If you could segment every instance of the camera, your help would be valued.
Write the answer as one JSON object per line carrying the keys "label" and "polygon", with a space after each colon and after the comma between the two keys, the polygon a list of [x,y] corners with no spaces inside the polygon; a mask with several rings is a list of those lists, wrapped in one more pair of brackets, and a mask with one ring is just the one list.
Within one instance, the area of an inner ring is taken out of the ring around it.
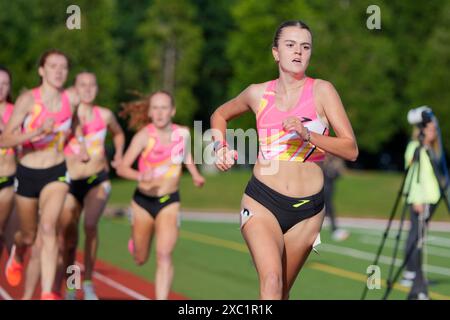
{"label": "camera", "polygon": [[432,111],[432,109],[427,106],[423,106],[416,108],[409,111],[407,116],[408,122],[412,125],[417,125],[423,127],[424,127],[430,122],[431,122],[434,115]]}

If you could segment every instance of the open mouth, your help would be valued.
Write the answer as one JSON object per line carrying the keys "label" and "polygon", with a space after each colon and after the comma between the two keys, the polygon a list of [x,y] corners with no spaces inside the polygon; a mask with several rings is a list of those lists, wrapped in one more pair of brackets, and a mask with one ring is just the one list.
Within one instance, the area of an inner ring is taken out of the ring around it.
{"label": "open mouth", "polygon": [[301,62],[301,59],[293,59],[292,62],[301,64],[302,60]]}

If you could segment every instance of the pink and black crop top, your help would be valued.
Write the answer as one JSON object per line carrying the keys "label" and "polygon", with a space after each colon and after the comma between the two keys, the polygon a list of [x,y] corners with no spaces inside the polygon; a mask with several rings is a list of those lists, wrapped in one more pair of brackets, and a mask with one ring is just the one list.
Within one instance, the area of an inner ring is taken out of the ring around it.
{"label": "pink and black crop top", "polygon": [[275,91],[278,80],[273,80],[269,82],[262,98],[256,115],[259,145],[258,159],[309,162],[323,161],[325,156],[325,151],[308,142],[304,142],[297,132],[293,131],[288,132],[284,131],[282,124],[283,120],[290,116],[295,116],[301,119],[303,125],[311,131],[320,134],[325,135],[329,135],[329,130],[325,123],[319,117],[316,111],[313,94],[313,89],[314,79],[307,77],[299,100],[295,107],[288,111],[283,111],[278,109],[275,104]]}
{"label": "pink and black crop top", "polygon": [[[86,148],[89,156],[98,155],[104,155],[105,153],[104,145],[107,132],[107,126],[101,115],[100,107],[94,105],[93,110],[93,118],[90,122],[86,121],[82,118],[80,120]],[[80,146],[76,138],[72,136],[64,150],[65,155],[70,155],[79,154],[80,150]]]}
{"label": "pink and black crop top", "polygon": [[32,110],[26,117],[22,127],[23,132],[27,132],[34,131],[42,125],[47,118],[53,118],[54,120],[53,131],[38,141],[28,141],[23,144],[23,149],[25,150],[29,149],[36,150],[54,149],[58,151],[63,151],[66,138],[70,130],[72,122],[72,114],[69,97],[65,91],[61,93],[61,110],[57,112],[50,112],[46,106],[42,103],[40,88],[36,88],[32,91],[35,101]]}
{"label": "pink and black crop top", "polygon": [[[13,112],[14,105],[10,103],[6,103],[6,107],[3,114],[2,119],[3,123],[6,125],[8,122]],[[7,155],[13,155],[14,153],[14,148],[0,148],[0,156]]]}
{"label": "pink and black crop top", "polygon": [[149,138],[147,145],[140,155],[138,162],[138,168],[139,172],[144,172],[149,169],[153,169],[153,177],[156,178],[160,177],[167,178],[174,177],[178,175],[180,171],[180,167],[184,159],[185,153],[186,140],[189,134],[188,130],[175,124],[172,124],[172,130],[171,143],[167,145],[161,143],[155,128],[153,124],[149,124],[146,128],[148,130]]}

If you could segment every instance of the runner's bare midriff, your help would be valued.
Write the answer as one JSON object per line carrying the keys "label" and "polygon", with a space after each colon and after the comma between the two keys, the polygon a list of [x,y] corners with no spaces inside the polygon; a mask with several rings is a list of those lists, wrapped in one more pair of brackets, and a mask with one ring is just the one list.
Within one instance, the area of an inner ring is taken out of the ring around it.
{"label": "runner's bare midriff", "polygon": [[178,190],[179,183],[181,175],[181,166],[179,166],[179,173],[173,177],[167,178],[162,177],[153,179],[151,182],[140,182],[138,185],[139,190],[144,194],[149,196],[158,197],[166,195],[174,192]]}
{"label": "runner's bare midriff", "polygon": [[4,177],[13,175],[15,173],[16,169],[15,155],[13,154],[8,154],[4,155],[0,155],[0,177]]}
{"label": "runner's bare midriff", "polygon": [[69,155],[71,156],[66,156],[66,161],[69,174],[72,179],[82,179],[90,176],[108,168],[106,159],[104,155],[91,155],[89,161],[84,163],[80,161],[78,157],[74,155]]}
{"label": "runner's bare midriff", "polygon": [[309,162],[304,163],[300,162],[282,161],[277,161],[271,160],[266,163],[258,160],[254,167],[253,172],[254,176],[263,183],[272,189],[284,195],[291,197],[304,197],[316,194],[322,190],[324,181],[323,172],[319,163]]}
{"label": "runner's bare midriff", "polygon": [[26,167],[34,169],[44,169],[52,167],[62,163],[64,161],[64,157],[63,153],[53,149],[49,149],[45,150],[32,150],[23,152],[20,158],[20,164]]}

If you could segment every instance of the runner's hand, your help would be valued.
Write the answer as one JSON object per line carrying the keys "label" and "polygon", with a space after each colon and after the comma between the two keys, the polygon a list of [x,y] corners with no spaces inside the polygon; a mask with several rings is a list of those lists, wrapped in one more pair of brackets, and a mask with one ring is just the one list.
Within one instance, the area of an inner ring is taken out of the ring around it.
{"label": "runner's hand", "polygon": [[203,176],[199,174],[199,175],[192,176],[193,182],[196,187],[202,187],[204,185],[205,181],[204,177]]}
{"label": "runner's hand", "polygon": [[218,169],[222,171],[226,171],[230,169],[235,163],[238,157],[238,154],[236,150],[231,150],[226,146],[224,146],[224,147],[218,150],[215,154],[216,158],[215,160],[215,164]]}

